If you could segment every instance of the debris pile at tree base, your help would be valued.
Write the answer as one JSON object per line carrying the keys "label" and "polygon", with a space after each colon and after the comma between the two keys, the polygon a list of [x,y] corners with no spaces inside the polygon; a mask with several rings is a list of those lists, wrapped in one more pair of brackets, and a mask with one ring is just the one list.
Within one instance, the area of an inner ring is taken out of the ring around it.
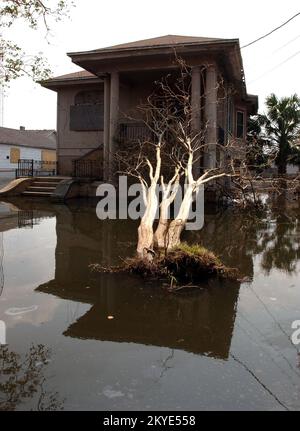
{"label": "debris pile at tree base", "polygon": [[182,243],[167,253],[162,252],[151,261],[144,259],[136,258],[129,258],[124,261],[123,265],[111,268],[104,268],[99,265],[91,265],[92,269],[101,272],[125,272],[135,274],[147,279],[160,279],[169,280],[172,284],[185,283],[196,283],[211,277],[214,277],[234,279],[238,279],[238,270],[226,267],[214,253],[199,245],[190,245]]}

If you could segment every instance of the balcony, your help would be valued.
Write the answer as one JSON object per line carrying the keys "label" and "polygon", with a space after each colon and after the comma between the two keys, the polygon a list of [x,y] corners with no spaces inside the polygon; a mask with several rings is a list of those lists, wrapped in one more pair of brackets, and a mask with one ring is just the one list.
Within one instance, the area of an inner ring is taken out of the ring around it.
{"label": "balcony", "polygon": [[102,180],[103,178],[103,169],[102,162],[98,160],[84,159],[80,159],[76,160],[73,160],[73,169],[72,176],[76,178],[85,178]]}
{"label": "balcony", "polygon": [[120,123],[119,126],[118,141],[122,144],[127,142],[136,143],[134,142],[144,141],[148,139],[149,141],[152,137],[152,134],[148,127],[142,122],[128,122],[126,123]]}

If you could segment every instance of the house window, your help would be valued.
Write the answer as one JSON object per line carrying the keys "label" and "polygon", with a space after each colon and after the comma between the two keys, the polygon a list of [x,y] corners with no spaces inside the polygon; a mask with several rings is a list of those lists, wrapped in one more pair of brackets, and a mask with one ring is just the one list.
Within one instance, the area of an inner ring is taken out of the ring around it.
{"label": "house window", "polygon": [[227,124],[229,134],[233,134],[233,113],[234,115],[233,103],[231,99],[229,97],[228,102],[228,126]]}
{"label": "house window", "polygon": [[99,91],[81,91],[75,95],[75,104],[70,107],[70,131],[99,131],[103,130],[104,126],[104,97],[103,92]]}
{"label": "house window", "polygon": [[237,111],[236,116],[236,137],[242,139],[244,138],[245,131],[244,122],[244,112],[242,111]]}
{"label": "house window", "polygon": [[14,164],[18,163],[18,161],[20,158],[20,149],[18,148],[11,148],[10,151],[10,163]]}

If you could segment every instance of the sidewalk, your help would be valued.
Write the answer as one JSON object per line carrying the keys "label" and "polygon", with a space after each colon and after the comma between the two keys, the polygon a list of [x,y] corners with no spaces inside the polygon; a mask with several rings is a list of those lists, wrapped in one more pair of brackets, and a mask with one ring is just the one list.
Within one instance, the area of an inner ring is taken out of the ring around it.
{"label": "sidewalk", "polygon": [[0,172],[0,190],[4,187],[11,181],[15,179],[15,177],[14,173],[8,173]]}

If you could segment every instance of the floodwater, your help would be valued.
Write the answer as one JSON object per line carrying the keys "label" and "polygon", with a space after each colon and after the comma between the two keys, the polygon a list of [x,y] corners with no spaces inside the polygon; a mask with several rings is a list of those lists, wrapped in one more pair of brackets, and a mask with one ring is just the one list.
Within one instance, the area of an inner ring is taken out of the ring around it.
{"label": "floodwater", "polygon": [[69,206],[19,200],[0,203],[0,320],[6,324],[6,345],[0,346],[0,410],[215,410],[300,410],[300,345],[292,343],[292,323],[300,318],[300,246],[299,203],[288,204],[277,202],[270,211],[251,214],[229,210],[218,212],[207,210],[203,231],[185,233],[187,241],[199,241],[222,257],[226,264],[238,268],[244,277],[242,282],[212,282],[204,284],[201,290],[169,294],[151,280],[147,282],[129,275],[103,274],[91,272],[90,264],[99,263],[105,266],[119,263],[121,259],[134,253],[136,234],[136,221],[101,221],[96,218],[95,203],[83,200],[70,202]]}

